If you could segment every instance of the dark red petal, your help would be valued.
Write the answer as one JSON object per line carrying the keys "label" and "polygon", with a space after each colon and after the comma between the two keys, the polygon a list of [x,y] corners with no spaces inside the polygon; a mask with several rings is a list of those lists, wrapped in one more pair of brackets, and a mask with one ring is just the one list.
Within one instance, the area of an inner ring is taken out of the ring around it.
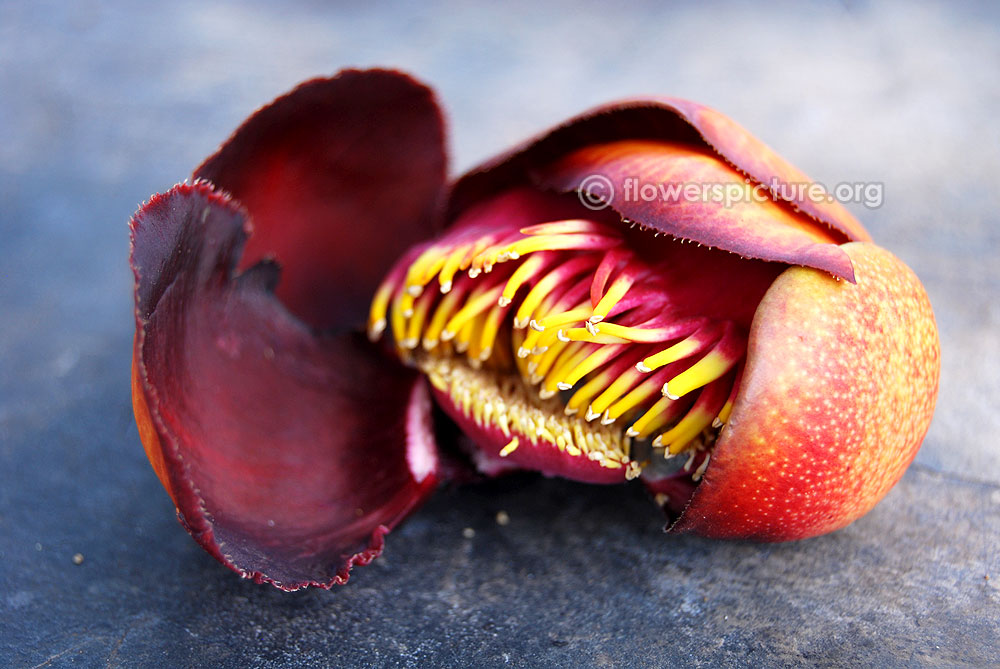
{"label": "dark red petal", "polygon": [[465,208],[470,202],[523,181],[524,175],[583,147],[625,139],[646,139],[676,142],[709,147],[739,171],[758,183],[778,186],[777,196],[790,195],[790,202],[813,218],[843,235],[842,241],[870,241],[870,236],[860,223],[838,202],[816,202],[796,190],[782,188],[788,184],[812,183],[812,180],[735,122],[715,110],[691,101],[666,97],[651,97],[626,100],[597,107],[577,116],[470,171],[454,186],[451,205],[452,212]]}
{"label": "dark red petal", "polygon": [[[697,207],[671,208],[645,202],[626,204],[620,196],[610,206],[619,214],[673,235],[756,258],[794,263],[819,268],[853,281],[849,259],[837,248],[825,248],[824,240],[840,242],[871,239],[862,226],[839,203],[814,200],[802,186],[812,181],[733,121],[713,110],[689,101],[667,98],[651,98],[624,101],[595,108],[472,170],[454,185],[448,210],[451,219],[473,203],[524,182],[565,191],[578,189],[585,177],[596,174],[615,180],[619,196],[624,177],[636,177],[640,182],[657,184],[664,171],[651,154],[637,156],[639,164],[611,160],[605,155],[585,153],[589,147],[626,140],[648,140],[678,144],[702,150],[734,168],[723,180],[746,178],[752,184],[764,184],[762,192],[789,199],[771,207],[783,213],[774,221],[764,212],[734,228],[726,222],[740,219],[742,215],[732,211],[720,221],[707,221]],[[622,171],[625,166],[636,173]]]}
{"label": "dark red petal", "polygon": [[[763,189],[757,200],[742,175],[705,147],[646,140],[629,140],[589,146],[572,153],[540,172],[538,178],[541,185],[565,192],[576,190],[594,175],[599,175],[614,187],[605,197],[612,208],[622,216],[669,235],[736,253],[745,257],[814,267],[853,281],[853,269],[849,258],[838,245],[839,235],[791,209],[787,204],[773,201]],[[669,188],[694,190],[689,196]],[[640,188],[646,188],[646,194],[640,195]]]}
{"label": "dark red petal", "polygon": [[193,175],[209,181],[235,198],[248,210],[254,227],[239,268],[243,270],[266,258],[275,258],[283,269],[276,293],[295,314],[317,328],[341,331],[361,323],[373,290],[394,260],[408,247],[430,235],[446,173],[445,141],[442,117],[431,90],[402,73],[384,70],[346,70],[332,78],[310,80],[253,114]]}
{"label": "dark red petal", "polygon": [[287,311],[271,291],[280,274],[274,264],[260,263],[243,272],[237,271],[246,237],[246,215],[232,201],[203,184],[179,186],[154,198],[132,218],[132,263],[136,278],[137,331],[134,354],[134,403],[141,436],[154,467],[169,491],[189,532],[215,557],[244,576],[289,589],[310,585],[325,587],[346,581],[352,563],[364,564],[380,553],[384,534],[435,488],[437,459],[430,423],[430,395],[414,373],[387,359],[356,334],[319,337]]}

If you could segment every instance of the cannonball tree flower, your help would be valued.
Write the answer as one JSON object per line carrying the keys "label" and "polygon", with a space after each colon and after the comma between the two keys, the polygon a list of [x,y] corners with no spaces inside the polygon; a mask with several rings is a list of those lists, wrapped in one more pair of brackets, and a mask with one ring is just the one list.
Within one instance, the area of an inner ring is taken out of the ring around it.
{"label": "cannonball tree flower", "polygon": [[[487,475],[521,468],[603,485],[640,479],[670,518],[669,529],[717,537],[780,541],[814,536],[845,526],[872,508],[903,474],[929,427],[938,385],[939,349],[933,314],[921,283],[899,259],[872,243],[865,229],[838,203],[811,195],[806,177],[725,116],[703,106],[676,99],[635,99],[591,110],[446,184],[442,121],[430,90],[400,73],[374,69],[308,82],[254,114],[186,183],[149,200],[132,221],[137,323],[133,368],[133,402],[143,444],[184,525],[207,551],[242,575],[287,589],[344,583],[351,567],[379,555],[385,533],[429,495],[447,471],[438,453],[431,399],[470,437],[470,460]],[[636,197],[639,184],[691,184],[722,188],[728,198]],[[367,310],[367,339],[358,333]]]}

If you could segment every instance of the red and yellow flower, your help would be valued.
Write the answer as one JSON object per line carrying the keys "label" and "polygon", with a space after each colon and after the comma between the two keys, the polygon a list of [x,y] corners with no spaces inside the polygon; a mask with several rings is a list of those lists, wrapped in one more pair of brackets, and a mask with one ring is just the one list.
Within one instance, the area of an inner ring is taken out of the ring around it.
{"label": "red and yellow flower", "polygon": [[[254,114],[186,183],[150,199],[132,221],[132,265],[137,279],[132,401],[145,450],[187,529],[213,556],[243,575],[288,589],[345,582],[350,568],[380,554],[385,533],[432,492],[447,470],[439,461],[432,399],[476,444],[469,457],[484,474],[523,468],[598,484],[642,480],[671,518],[670,530],[780,542],[842,528],[866,512],[900,479],[928,429],[938,386],[939,348],[933,313],[919,280],[899,259],[872,243],[865,229],[837,202],[807,197],[809,179],[732,121],[707,107],[676,99],[635,99],[591,110],[447,184],[442,119],[430,90],[402,74],[372,69],[308,82]],[[738,201],[620,197],[633,183],[719,184]],[[580,185],[596,175],[606,186],[605,200],[578,198]]]}

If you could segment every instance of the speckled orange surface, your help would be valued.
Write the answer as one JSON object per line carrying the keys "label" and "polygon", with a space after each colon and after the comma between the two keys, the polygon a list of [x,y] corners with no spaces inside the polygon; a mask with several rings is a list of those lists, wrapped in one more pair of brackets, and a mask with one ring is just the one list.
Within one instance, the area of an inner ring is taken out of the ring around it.
{"label": "speckled orange surface", "polygon": [[676,529],[720,537],[735,536],[776,540],[816,535],[842,527],[870,510],[900,478],[925,437],[932,416],[939,384],[940,354],[937,330],[928,297],[913,272],[889,252],[870,243],[852,243],[844,246],[855,266],[856,286],[805,268],[791,268],[782,274],[764,297],[752,325],[744,383],[702,483]]}

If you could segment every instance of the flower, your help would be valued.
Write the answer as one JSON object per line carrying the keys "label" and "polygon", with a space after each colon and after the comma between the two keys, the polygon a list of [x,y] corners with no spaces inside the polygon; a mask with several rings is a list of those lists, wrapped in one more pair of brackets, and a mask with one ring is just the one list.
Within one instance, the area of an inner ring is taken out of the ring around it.
{"label": "flower", "polygon": [[[381,552],[384,534],[433,491],[445,468],[439,464],[430,396],[476,444],[470,458],[488,475],[519,467],[596,483],[641,479],[671,518],[671,530],[772,541],[814,536],[844,526],[869,510],[902,475],[927,431],[937,391],[940,353],[932,311],[919,280],[902,262],[873,243],[864,228],[839,204],[798,187],[811,181],[732,121],[709,108],[675,99],[636,99],[591,110],[474,170],[446,188],[442,122],[430,90],[398,72],[353,70],[301,86],[253,115],[186,183],[154,198],[137,212],[132,225],[137,327],[133,369],[133,401],[143,443],[185,526],[206,550],[242,575],[289,589],[346,582],[351,565],[365,563]],[[732,202],[710,197],[636,197],[639,186],[672,184],[718,187]],[[355,331],[370,298],[367,330],[371,344]]]}

